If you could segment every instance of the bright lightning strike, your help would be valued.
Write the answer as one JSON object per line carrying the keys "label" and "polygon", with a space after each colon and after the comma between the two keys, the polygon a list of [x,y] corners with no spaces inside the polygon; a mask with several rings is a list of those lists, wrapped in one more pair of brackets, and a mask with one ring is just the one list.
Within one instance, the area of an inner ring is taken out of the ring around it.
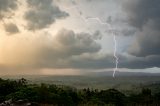
{"label": "bright lightning strike", "polygon": [[[117,53],[117,42],[116,37],[113,31],[112,33],[114,42],[114,53],[115,63],[115,67],[113,71],[113,77],[115,77],[115,73],[118,69],[118,64],[119,62],[118,61],[119,59],[116,53]],[[107,25],[111,31],[112,31],[113,27],[112,29],[111,25],[105,22],[101,22],[103,21],[101,19],[96,17],[91,17],[93,18],[89,18],[85,19],[85,23],[86,22],[90,20],[94,20],[98,22],[102,25]]]}
{"label": "bright lightning strike", "polygon": [[109,24],[101,21],[98,17],[89,17],[91,18],[87,18],[87,20],[94,20],[98,22],[102,25],[106,25],[109,26]]}
{"label": "bright lightning strike", "polygon": [[[112,26],[108,23],[107,22],[103,22],[100,18],[96,17],[92,17],[86,18],[81,15],[83,14],[80,14],[80,16],[82,20],[86,23],[87,23],[91,20],[97,21],[99,24],[103,25],[107,25],[107,26],[112,32],[114,44],[114,53],[115,63],[115,67],[113,71],[113,77],[115,77],[115,74],[118,69],[118,64],[119,62],[118,61],[119,59],[117,55],[117,44],[116,35],[114,34]],[[79,12],[80,13],[81,13],[79,10],[78,6],[77,5],[70,8],[67,9],[72,9],[76,8]],[[74,2],[73,0],[71,1]]]}
{"label": "bright lightning strike", "polygon": [[114,52],[115,62],[115,66],[113,74],[113,77],[115,77],[115,73],[118,69],[118,59],[119,59],[116,54],[117,50],[117,44],[116,37],[113,33],[114,37]]}

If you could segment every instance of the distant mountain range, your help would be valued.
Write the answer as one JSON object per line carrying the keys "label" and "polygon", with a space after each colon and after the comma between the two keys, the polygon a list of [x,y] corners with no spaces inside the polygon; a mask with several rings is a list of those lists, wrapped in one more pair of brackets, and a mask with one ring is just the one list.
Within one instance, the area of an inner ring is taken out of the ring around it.
{"label": "distant mountain range", "polygon": [[[83,76],[87,77],[85,76],[101,77],[101,76],[104,77],[102,76],[106,77],[104,76],[112,77],[113,75],[113,71],[105,71],[101,72],[88,72],[87,74],[79,75],[4,75],[0,76],[0,78],[22,78],[20,77],[29,78],[34,78],[49,77],[47,76],[52,77],[76,77],[78,78]],[[156,76],[160,77],[160,73],[154,73],[140,72],[128,72],[116,71],[115,76],[116,77],[126,76],[130,77],[128,76],[136,77],[143,76],[145,77],[150,76],[155,77],[153,76],[157,77]]]}
{"label": "distant mountain range", "polygon": [[[122,72],[118,71],[115,73],[115,77],[118,76],[160,76],[160,73],[153,73],[139,72]],[[113,71],[106,71],[102,72],[95,72],[89,73],[89,75],[98,76],[112,76],[113,75]]]}

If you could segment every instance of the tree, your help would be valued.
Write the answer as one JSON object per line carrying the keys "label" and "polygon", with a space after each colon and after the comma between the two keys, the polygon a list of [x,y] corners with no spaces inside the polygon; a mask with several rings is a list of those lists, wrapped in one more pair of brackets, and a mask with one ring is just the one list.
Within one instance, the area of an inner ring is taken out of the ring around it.
{"label": "tree", "polygon": [[123,106],[124,104],[125,102],[126,104],[126,96],[122,93],[117,90],[113,89],[108,89],[110,90],[104,90],[100,91],[99,95],[99,99],[103,102],[107,104],[113,104],[117,106]]}

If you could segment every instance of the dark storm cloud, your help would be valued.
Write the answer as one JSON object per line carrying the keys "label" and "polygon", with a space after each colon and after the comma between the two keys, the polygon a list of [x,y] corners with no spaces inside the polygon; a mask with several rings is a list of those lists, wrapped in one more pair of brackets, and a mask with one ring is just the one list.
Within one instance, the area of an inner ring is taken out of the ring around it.
{"label": "dark storm cloud", "polygon": [[0,0],[0,18],[3,18],[4,17],[4,13],[8,12],[17,8],[17,0]]}
{"label": "dark storm cloud", "polygon": [[160,67],[160,63],[159,65],[160,61],[160,56],[158,55],[154,55],[150,56],[142,57],[131,56],[119,55],[119,67],[122,68],[137,69],[151,68],[156,67]]}
{"label": "dark storm cloud", "polygon": [[[125,0],[124,6],[123,6],[128,18],[128,21],[130,25],[135,27],[137,28],[137,32],[135,33],[136,37],[134,42],[131,45],[128,50],[128,53],[135,56],[139,58],[137,62],[137,60],[132,63],[136,66],[132,65],[134,69],[136,67],[142,68],[159,67],[160,67],[160,45],[160,13],[160,0]],[[128,65],[129,66],[130,66],[129,62]],[[137,64],[138,62],[139,64],[139,65]]]}
{"label": "dark storm cloud", "polygon": [[160,55],[160,50],[158,49],[160,46],[160,13],[160,1],[158,0],[128,0],[124,5],[125,8],[123,9],[126,11],[130,25],[131,25],[139,29],[140,30],[136,33],[137,37],[136,41],[134,42],[129,50],[129,54],[130,53],[137,56],[141,56],[156,55]]}
{"label": "dark storm cloud", "polygon": [[7,24],[4,26],[6,31],[7,32],[11,34],[14,34],[19,32],[19,31],[18,27],[14,24],[12,23],[8,23],[10,24]]}
{"label": "dark storm cloud", "polygon": [[[6,49],[0,49],[0,53],[1,57],[6,58],[7,58],[7,61],[1,61],[2,65],[0,69],[6,68],[5,67],[9,69],[14,69],[11,67],[13,67],[18,70],[21,69],[27,70],[32,69],[41,69],[45,68],[58,69],[72,68],[73,69],[97,69],[114,68],[115,66],[115,59],[112,53],[108,54],[104,53],[101,52],[101,45],[95,41],[95,39],[90,34],[82,32],[83,33],[75,33],[74,31],[70,30],[62,29],[54,36],[40,35],[36,39],[32,39],[32,43],[25,40],[20,42],[16,42],[12,41],[6,45]],[[154,67],[160,67],[160,56],[152,55],[154,56],[139,57],[128,55],[117,54],[119,58],[119,63],[118,67],[121,68],[140,69]],[[14,52],[8,52],[13,45],[14,43]]]}
{"label": "dark storm cloud", "polygon": [[8,10],[13,9],[17,8],[17,3],[16,5],[17,0],[0,0],[0,11],[10,11]]}
{"label": "dark storm cloud", "polygon": [[103,54],[96,52],[98,53],[90,54],[83,54],[79,56],[71,56],[73,57],[69,59],[70,63],[70,67],[76,68],[79,69],[101,69],[110,68],[114,68],[115,66],[114,62],[114,58],[112,54]]}
{"label": "dark storm cloud", "polygon": [[64,54],[77,55],[79,55],[83,53],[91,53],[98,52],[101,48],[100,44],[96,43],[93,38],[92,38],[90,34],[82,32],[83,33],[77,33],[77,35],[74,31],[63,29],[59,31],[59,32],[56,36],[56,38],[55,38],[58,43],[60,43],[61,46]]}
{"label": "dark storm cloud", "polygon": [[160,11],[160,1],[158,0],[124,0],[126,1],[123,6],[126,13],[127,13],[129,21],[130,24],[141,29],[142,29],[144,25],[146,25],[149,21],[153,22],[152,27],[156,28],[156,29],[158,28],[159,30],[160,26],[160,13],[159,15]]}
{"label": "dark storm cloud", "polygon": [[56,19],[61,19],[66,17],[70,15],[69,14],[65,12],[60,10],[58,6],[55,5],[57,4],[54,4],[53,0],[27,0],[28,5],[30,8],[30,10],[26,12],[24,16],[25,18],[28,22],[28,29],[32,30],[41,29],[47,27],[56,21]]}
{"label": "dark storm cloud", "polygon": [[[114,54],[103,54],[96,52],[98,53],[87,53],[79,55],[72,55],[71,57],[67,58],[67,65],[63,66],[64,67],[60,66],[62,68],[68,68],[85,69],[102,69],[111,68],[115,68],[115,59],[113,55]],[[160,56],[153,56],[141,57],[129,56],[120,54],[118,55],[119,59],[119,62],[118,67],[121,68],[136,69],[140,69],[156,67],[160,67]],[[62,65],[61,63],[60,65]]]}
{"label": "dark storm cloud", "polygon": [[142,55],[142,57],[152,55],[158,55],[160,56],[160,31],[151,29],[149,28],[144,28],[142,32],[141,31],[136,33],[137,35],[136,40],[133,42],[128,50],[129,53],[133,55],[141,57]]}

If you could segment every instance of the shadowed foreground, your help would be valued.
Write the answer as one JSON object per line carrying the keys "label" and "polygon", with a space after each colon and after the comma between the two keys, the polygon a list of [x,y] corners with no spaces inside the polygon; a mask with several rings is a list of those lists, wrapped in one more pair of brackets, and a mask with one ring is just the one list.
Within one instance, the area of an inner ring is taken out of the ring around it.
{"label": "shadowed foreground", "polygon": [[78,90],[76,88],[72,88],[67,86],[61,86],[50,84],[27,84],[27,80],[22,78],[23,79],[17,80],[6,80],[0,79],[0,106],[11,106],[9,105],[16,106],[66,106],[115,106],[160,106],[160,92],[158,93],[152,94],[151,90],[147,88],[143,88],[141,92],[136,94],[135,93],[128,95],[126,95],[119,91],[115,89],[102,90],[94,89],[88,89],[90,88]]}

